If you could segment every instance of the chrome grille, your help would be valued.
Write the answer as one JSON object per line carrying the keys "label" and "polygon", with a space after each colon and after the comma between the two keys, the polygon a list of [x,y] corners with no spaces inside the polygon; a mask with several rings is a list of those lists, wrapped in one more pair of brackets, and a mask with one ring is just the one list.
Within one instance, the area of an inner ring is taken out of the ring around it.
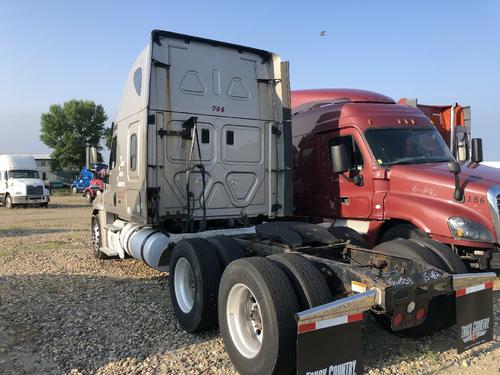
{"label": "chrome grille", "polygon": [[27,195],[43,195],[43,186],[34,186],[28,185],[27,188]]}

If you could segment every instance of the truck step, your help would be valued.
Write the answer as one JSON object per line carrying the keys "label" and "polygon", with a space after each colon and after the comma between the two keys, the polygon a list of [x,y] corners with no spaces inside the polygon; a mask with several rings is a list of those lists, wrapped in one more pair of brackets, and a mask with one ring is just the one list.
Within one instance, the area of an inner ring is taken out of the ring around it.
{"label": "truck step", "polygon": [[100,250],[108,256],[115,256],[119,255],[116,251],[110,248],[106,247],[102,247]]}

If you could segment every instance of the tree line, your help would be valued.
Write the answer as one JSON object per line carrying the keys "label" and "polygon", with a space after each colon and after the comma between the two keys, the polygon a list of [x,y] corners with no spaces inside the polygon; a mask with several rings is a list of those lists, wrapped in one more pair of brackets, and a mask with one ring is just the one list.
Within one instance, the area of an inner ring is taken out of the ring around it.
{"label": "tree line", "polygon": [[103,140],[108,149],[111,142],[111,128],[104,126],[108,118],[102,105],[98,105],[90,100],[71,100],[61,104],[54,104],[49,107],[49,111],[41,114],[41,129],[40,138],[42,142],[52,149],[51,155],[52,161],[52,168],[56,169],[69,168],[81,168],[85,163],[87,145],[94,147],[98,150],[98,157],[102,160],[101,150]]}

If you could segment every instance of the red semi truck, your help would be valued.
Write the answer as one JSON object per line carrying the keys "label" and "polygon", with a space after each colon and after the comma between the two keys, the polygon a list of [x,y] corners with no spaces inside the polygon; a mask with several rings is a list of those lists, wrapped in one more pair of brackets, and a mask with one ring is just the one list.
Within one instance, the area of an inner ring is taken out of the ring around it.
{"label": "red semi truck", "polygon": [[317,221],[333,221],[335,225],[346,225],[364,234],[369,246],[398,238],[431,238],[452,247],[470,267],[479,269],[500,268],[500,255],[498,251],[500,240],[500,173],[497,169],[478,164],[482,161],[482,146],[479,138],[472,141],[470,162],[461,165],[457,163],[440,133],[423,112],[411,105],[399,104],[389,97],[369,91],[349,89],[296,90],[292,94],[294,169],[294,199],[295,213]]}

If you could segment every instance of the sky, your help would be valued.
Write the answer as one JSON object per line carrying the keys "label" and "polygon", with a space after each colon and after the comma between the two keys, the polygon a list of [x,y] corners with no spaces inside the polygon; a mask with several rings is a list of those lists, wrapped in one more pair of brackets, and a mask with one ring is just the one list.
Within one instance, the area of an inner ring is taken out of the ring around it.
{"label": "sky", "polygon": [[89,99],[103,105],[109,118],[108,126],[114,118],[128,70],[138,54],[147,43],[152,29],[161,29],[235,43],[272,51],[290,62],[292,89],[343,87],[373,90],[398,99],[402,97],[417,98],[422,104],[451,104],[455,102],[472,107],[472,136],[483,138],[485,160],[500,160],[499,134],[500,120],[497,111],[500,107],[500,0],[388,1],[384,0],[318,1],[188,1],[62,1],[0,1],[0,153],[37,153],[50,151],[39,139],[40,115],[53,104],[75,99]]}

